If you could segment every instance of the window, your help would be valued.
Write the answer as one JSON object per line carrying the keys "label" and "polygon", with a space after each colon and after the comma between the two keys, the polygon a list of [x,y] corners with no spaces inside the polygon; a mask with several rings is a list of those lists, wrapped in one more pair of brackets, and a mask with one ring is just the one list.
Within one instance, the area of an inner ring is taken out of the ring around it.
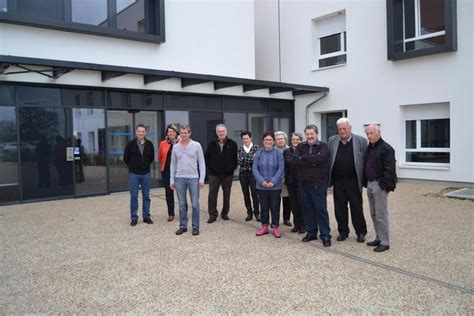
{"label": "window", "polygon": [[334,14],[313,20],[313,44],[314,58],[313,69],[319,69],[333,66],[346,64],[347,47],[345,24],[345,11],[341,11]]}
{"label": "window", "polygon": [[62,30],[115,37],[157,43],[164,42],[164,0],[0,0],[0,22],[15,23]]}
{"label": "window", "polygon": [[4,107],[0,106],[0,185],[0,204],[13,201],[19,200],[19,194],[18,161],[18,150],[17,135],[16,112],[14,107]]}
{"label": "window", "polygon": [[395,60],[449,51],[456,50],[456,28],[455,30],[456,19],[455,0],[388,0],[387,4],[388,28],[388,59]]}
{"label": "window", "polygon": [[450,121],[448,117],[443,119],[413,120],[406,121],[406,162],[438,163],[449,164],[450,162]]}

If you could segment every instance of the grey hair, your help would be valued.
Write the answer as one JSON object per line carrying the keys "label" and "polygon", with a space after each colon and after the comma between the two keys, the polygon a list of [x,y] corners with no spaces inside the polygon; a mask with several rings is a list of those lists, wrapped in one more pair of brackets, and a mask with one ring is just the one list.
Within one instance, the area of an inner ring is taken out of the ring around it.
{"label": "grey hair", "polygon": [[304,130],[306,133],[306,130],[311,129],[313,129],[317,135],[319,133],[318,131],[318,127],[314,124],[310,124],[306,126]]}
{"label": "grey hair", "polygon": [[222,123],[217,125],[216,126],[216,131],[217,133],[217,129],[221,127],[223,127],[227,132],[227,127],[223,124]]}
{"label": "grey hair", "polygon": [[338,126],[341,124],[349,124],[347,125],[351,126],[349,119],[345,118],[347,117],[343,117],[339,119],[338,119],[336,123],[337,127]]}
{"label": "grey hair", "polygon": [[297,132],[293,132],[292,134],[291,132],[291,137],[295,136],[299,138],[301,142],[302,140],[303,142],[303,137],[301,133]]}
{"label": "grey hair", "polygon": [[285,141],[289,140],[288,139],[286,132],[282,131],[278,131],[273,134],[275,134],[275,138],[279,136],[284,136]]}
{"label": "grey hair", "polygon": [[376,132],[380,133],[380,125],[378,124],[368,124],[365,126],[365,130],[366,130],[370,127],[373,127]]}
{"label": "grey hair", "polygon": [[189,125],[185,124],[180,124],[179,127],[180,130],[184,129],[188,130],[189,133],[191,133],[191,129]]}

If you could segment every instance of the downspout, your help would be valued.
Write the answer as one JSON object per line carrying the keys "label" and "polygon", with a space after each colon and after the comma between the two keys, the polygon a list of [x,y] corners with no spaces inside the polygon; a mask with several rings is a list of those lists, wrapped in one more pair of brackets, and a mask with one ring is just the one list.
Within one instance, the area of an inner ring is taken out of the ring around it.
{"label": "downspout", "polygon": [[314,104],[326,96],[327,96],[327,91],[324,91],[323,94],[313,101],[306,106],[306,125],[309,125],[309,108]]}

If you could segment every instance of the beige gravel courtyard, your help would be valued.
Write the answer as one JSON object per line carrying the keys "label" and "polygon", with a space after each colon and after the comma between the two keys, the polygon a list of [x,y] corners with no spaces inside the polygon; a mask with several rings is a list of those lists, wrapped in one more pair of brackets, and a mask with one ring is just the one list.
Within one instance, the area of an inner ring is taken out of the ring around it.
{"label": "beige gravel courtyard", "polygon": [[[388,196],[391,225],[391,250],[383,253],[374,253],[371,247],[356,242],[354,233],[344,242],[336,242],[337,232],[331,194],[328,199],[333,239],[332,248],[323,248],[319,241],[306,244],[300,241],[302,235],[292,234],[287,226],[282,229],[283,238],[277,240],[271,236],[255,237],[258,222],[244,222],[245,210],[239,183],[233,182],[230,222],[220,220],[211,225],[207,224],[207,186],[201,191],[201,236],[194,237],[189,233],[182,236],[174,235],[179,221],[168,223],[163,189],[152,191],[152,214],[155,224],[149,225],[140,222],[135,228],[129,225],[129,195],[125,193],[96,197],[14,205],[0,207],[0,314],[51,313],[94,313],[237,314],[269,314],[425,313],[474,314],[473,236],[474,201],[445,198],[435,194],[447,187],[445,182],[401,181],[396,192]],[[364,209],[369,230],[368,241],[375,236],[365,200]]]}

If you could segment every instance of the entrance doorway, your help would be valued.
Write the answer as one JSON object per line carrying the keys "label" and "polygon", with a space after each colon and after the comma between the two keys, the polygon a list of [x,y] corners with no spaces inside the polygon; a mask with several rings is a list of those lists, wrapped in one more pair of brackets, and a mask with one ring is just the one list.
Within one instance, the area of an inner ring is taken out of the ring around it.
{"label": "entrance doorway", "polygon": [[155,149],[155,160],[151,166],[152,187],[158,187],[161,177],[157,153],[160,140],[163,129],[162,116],[161,112],[153,111],[138,111],[110,110],[107,112],[108,132],[108,155],[109,177],[109,191],[114,192],[128,190],[128,169],[123,160],[124,149],[127,143],[135,137],[135,126],[141,123],[147,126],[147,139],[153,142]]}

